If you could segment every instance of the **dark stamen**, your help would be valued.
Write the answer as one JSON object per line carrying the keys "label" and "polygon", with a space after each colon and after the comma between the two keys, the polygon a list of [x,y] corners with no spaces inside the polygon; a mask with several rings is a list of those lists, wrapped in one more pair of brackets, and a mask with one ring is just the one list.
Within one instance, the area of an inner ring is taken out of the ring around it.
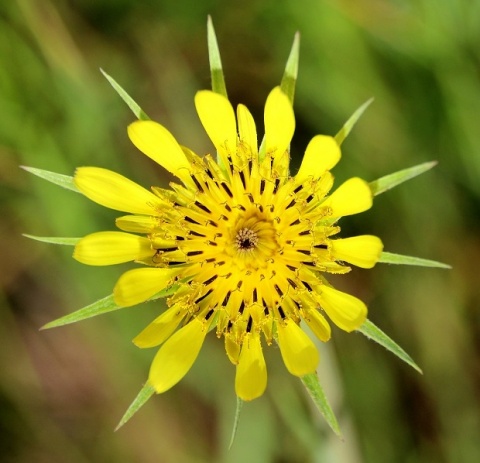
{"label": "dark stamen", "polygon": [[201,225],[201,224],[190,217],[189,216],[185,216],[184,220],[190,223],[194,224]]}
{"label": "dark stamen", "polygon": [[203,188],[196,177],[197,176],[192,175],[191,177],[198,189],[199,190],[202,192],[204,192],[204,189]]}
{"label": "dark stamen", "polygon": [[211,283],[217,279],[218,275],[214,275],[203,283],[205,284],[203,285],[207,286]]}
{"label": "dark stamen", "polygon": [[194,204],[199,208],[208,213],[211,213],[211,211],[203,204],[198,201],[194,201],[196,202]]}
{"label": "dark stamen", "polygon": [[195,256],[203,254],[203,251],[202,250],[199,250],[195,251],[189,251],[185,254],[190,257],[192,256]]}
{"label": "dark stamen", "polygon": [[248,321],[247,324],[246,331],[248,334],[251,330],[253,321],[251,316],[250,316]]}
{"label": "dark stamen", "polygon": [[279,286],[276,284],[275,283],[274,287],[277,292],[281,298],[283,295],[283,293]]}
{"label": "dark stamen", "polygon": [[222,182],[221,185],[226,192],[230,198],[233,198],[233,195],[228,185],[224,182]]}
{"label": "dark stamen", "polygon": [[211,294],[213,291],[213,289],[209,289],[204,295],[195,300],[195,304],[198,304]]}

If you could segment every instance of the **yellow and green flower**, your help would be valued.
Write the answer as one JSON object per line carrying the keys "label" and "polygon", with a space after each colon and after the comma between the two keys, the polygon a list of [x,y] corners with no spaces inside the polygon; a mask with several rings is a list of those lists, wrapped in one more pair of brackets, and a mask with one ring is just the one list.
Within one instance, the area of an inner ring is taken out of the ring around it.
{"label": "yellow and green flower", "polygon": [[[336,188],[331,171],[341,159],[340,145],[366,106],[359,109],[336,136],[317,135],[308,143],[298,173],[290,172],[290,144],[296,127],[292,104],[298,57],[298,36],[295,41],[281,86],[274,88],[267,97],[264,112],[264,139],[259,145],[257,126],[249,110],[241,103],[235,110],[226,95],[217,44],[210,24],[209,44],[214,91],[202,90],[194,96],[198,116],[215,148],[216,155],[200,156],[179,143],[165,127],[150,120],[112,78],[108,79],[140,119],[127,127],[130,140],[139,150],[176,177],[168,189],[157,186],[146,189],[117,173],[98,167],[78,167],[74,179],[28,167],[31,172],[81,193],[98,204],[125,213],[115,221],[119,231],[102,231],[77,239],[36,238],[45,241],[75,245],[74,258],[85,264],[97,266],[134,262],[137,266],[121,275],[114,288],[112,296],[48,325],[57,326],[113,310],[166,296],[167,309],[148,325],[133,341],[139,348],[160,347],[151,365],[145,397],[154,392],[163,393],[180,381],[195,362],[207,334],[212,330],[223,342],[227,356],[236,367],[235,392],[240,399],[248,401],[261,396],[267,387],[267,368],[262,349],[277,343],[284,363],[290,373],[301,378],[309,391],[321,391],[315,372],[319,362],[318,350],[303,326],[322,342],[327,342],[331,335],[330,322],[348,332],[358,330],[391,350],[414,367],[413,360],[367,319],[367,309],[364,303],[354,296],[335,289],[325,277],[329,274],[345,274],[354,266],[371,269],[378,261],[422,265],[441,265],[435,262],[384,253],[381,239],[370,235],[340,237],[339,218],[370,210],[375,195],[429,169],[434,163],[423,164],[369,183],[357,177],[351,178]],[[327,417],[335,430],[337,423]]]}

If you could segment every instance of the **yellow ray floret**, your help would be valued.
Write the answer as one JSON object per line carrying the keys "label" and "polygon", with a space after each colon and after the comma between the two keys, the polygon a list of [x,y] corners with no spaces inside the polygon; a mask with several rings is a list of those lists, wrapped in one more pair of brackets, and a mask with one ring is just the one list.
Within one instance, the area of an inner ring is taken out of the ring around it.
{"label": "yellow ray floret", "polygon": [[333,137],[318,135],[312,139],[308,145],[299,170],[295,178],[295,179],[299,184],[310,178],[315,180],[319,178],[328,170],[332,169],[338,162],[341,156],[340,148]]}
{"label": "yellow ray floret", "polygon": [[82,167],[77,169],[74,178],[74,183],[83,194],[93,201],[105,207],[124,212],[139,214],[154,215],[163,207],[165,203],[152,193],[140,186],[134,182],[119,174],[106,169],[94,167]]}
{"label": "yellow ray floret", "polygon": [[169,131],[161,125],[153,121],[137,121],[129,125],[128,130],[129,137],[133,144],[142,152],[171,173],[182,179],[189,178],[190,163],[178,143]]}
{"label": "yellow ray floret", "polygon": [[100,266],[117,264],[146,258],[152,255],[151,241],[148,238],[126,233],[118,232],[98,232],[86,236],[79,241],[75,247],[73,257],[84,264]]}
{"label": "yellow ray floret", "polygon": [[367,309],[364,303],[357,298],[349,294],[340,291],[328,286],[324,285],[320,296],[321,305],[332,321],[343,330],[350,332],[359,328],[365,321],[367,313]]}
{"label": "yellow ray floret", "polygon": [[280,87],[276,87],[269,95],[266,102],[264,115],[265,129],[265,138],[266,152],[269,153],[275,152],[281,155],[287,150],[292,139],[295,128],[295,120],[293,110],[289,99],[280,89]]}
{"label": "yellow ray floret", "polygon": [[319,354],[314,344],[305,332],[291,319],[287,319],[283,322],[279,322],[277,325],[278,341],[283,360],[289,372],[294,375],[301,377],[314,372],[318,366],[319,360]]}
{"label": "yellow ray floret", "polygon": [[223,95],[205,90],[197,92],[195,96],[195,103],[198,114],[204,128],[215,147],[221,156],[225,165],[228,165],[228,157],[236,152],[237,134],[235,114],[232,106],[228,100]]}
{"label": "yellow ray floret", "polygon": [[114,299],[117,305],[126,307],[138,304],[147,300],[168,286],[181,271],[181,269],[159,268],[151,268],[148,267],[135,269],[128,271],[121,276],[114,287]]}
{"label": "yellow ray floret", "polygon": [[332,253],[337,260],[345,261],[362,268],[372,268],[378,261],[384,246],[378,237],[370,235],[362,235],[348,238],[333,240],[331,242],[331,247]]}
{"label": "yellow ray floret", "polygon": [[251,154],[255,156],[258,155],[258,150],[257,148],[258,144],[256,126],[253,118],[247,107],[241,104],[237,108],[237,113],[238,127],[239,137],[241,142],[246,144],[251,150]]}
{"label": "yellow ray floret", "polygon": [[260,341],[260,337],[258,333],[253,332],[246,335],[242,347],[236,371],[235,386],[236,395],[243,400],[249,401],[261,396],[265,391],[267,383],[267,371]]}
{"label": "yellow ray floret", "polygon": [[159,393],[165,392],[179,382],[190,369],[197,357],[207,333],[207,328],[201,321],[194,319],[170,337],[162,346],[155,357],[151,366],[149,378],[149,382],[155,389]]}

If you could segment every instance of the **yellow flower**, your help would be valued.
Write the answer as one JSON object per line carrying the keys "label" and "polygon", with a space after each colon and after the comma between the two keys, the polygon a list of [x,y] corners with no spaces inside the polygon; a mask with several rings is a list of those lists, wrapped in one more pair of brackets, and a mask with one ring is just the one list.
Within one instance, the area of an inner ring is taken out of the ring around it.
{"label": "yellow flower", "polygon": [[292,177],[289,171],[289,147],[295,128],[294,114],[289,98],[277,86],[268,96],[264,113],[265,133],[264,146],[259,150],[255,123],[247,107],[239,105],[236,113],[227,98],[211,91],[199,91],[194,99],[198,115],[218,154],[218,161],[208,154],[202,158],[179,144],[166,128],[153,121],[136,121],[128,127],[129,138],[137,148],[179,179],[169,190],[155,187],[149,191],[115,172],[94,167],[83,167],[76,170],[75,184],[84,195],[103,206],[131,214],[117,219],[116,226],[123,231],[100,232],[85,236],[75,247],[74,258],[88,265],[109,265],[131,261],[144,265],[122,274],[114,289],[115,302],[121,306],[131,306],[146,301],[175,283],[180,288],[167,300],[168,308],[133,340],[141,348],[161,346],[151,366],[149,382],[159,394],[179,382],[194,363],[208,331],[215,328],[218,338],[223,337],[228,358],[236,365],[235,393],[243,400],[252,400],[263,394],[267,383],[267,371],[262,348],[277,341],[286,367],[291,374],[301,377],[316,371],[320,356],[313,342],[300,326],[302,319],[322,342],[330,339],[330,328],[327,318],[347,332],[358,329],[366,319],[366,305],[355,297],[335,289],[325,279],[325,273],[343,274],[350,270],[349,263],[364,268],[372,268],[380,257],[383,245],[377,237],[368,235],[339,239],[339,217],[363,212],[372,206],[372,193],[367,182],[352,177],[330,194],[333,183],[332,169],[340,159],[340,148],[333,137],[316,135],[307,146],[299,171]]}

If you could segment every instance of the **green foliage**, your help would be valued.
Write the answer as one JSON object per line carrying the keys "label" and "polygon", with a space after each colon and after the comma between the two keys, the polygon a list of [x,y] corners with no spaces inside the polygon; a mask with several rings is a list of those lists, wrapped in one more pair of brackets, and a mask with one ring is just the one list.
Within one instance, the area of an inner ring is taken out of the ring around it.
{"label": "green foliage", "polygon": [[376,342],[391,352],[403,361],[409,365],[420,373],[422,373],[422,371],[418,366],[405,351],[388,336],[370,321],[366,320],[362,326],[357,330],[368,338]]}
{"label": "green foliage", "polygon": [[30,239],[51,244],[65,245],[70,246],[75,246],[77,243],[81,238],[61,237],[40,237],[32,235],[26,234],[22,235]]}
{"label": "green foliage", "polygon": [[342,127],[339,132],[335,135],[335,139],[340,146],[347,137],[357,122],[363,114],[373,101],[373,97],[361,105],[352,115]]}
{"label": "green foliage", "polygon": [[369,183],[369,185],[374,195],[378,195],[387,191],[429,170],[438,164],[435,160],[431,162],[428,162],[408,168],[380,178]]}
{"label": "green foliage", "polygon": [[43,179],[48,181],[61,187],[75,192],[80,193],[73,180],[73,177],[61,174],[56,173],[41,169],[30,167],[24,166],[20,166],[25,170]]}
{"label": "green foliage", "polygon": [[116,431],[118,430],[130,420],[133,416],[155,393],[155,389],[147,382],[142,388],[129,407],[119,422],[115,430]]}
{"label": "green foliage", "polygon": [[209,15],[207,23],[208,51],[210,67],[212,90],[228,98],[222,65],[219,48],[213,24],[210,16]]}
{"label": "green foliage", "polygon": [[149,120],[150,118],[125,90],[120,86],[116,80],[115,80],[102,69],[100,70],[104,76],[119,95],[132,111],[136,117],[140,120]]}
{"label": "green foliage", "polygon": [[323,416],[330,427],[338,436],[341,436],[341,432],[337,420],[333,411],[330,406],[316,373],[312,373],[301,378],[301,380],[317,408]]}
{"label": "green foliage", "polygon": [[426,267],[433,267],[447,269],[451,269],[451,266],[443,263],[432,260],[409,256],[401,255],[393,253],[383,251],[378,262],[381,263],[385,263],[401,265],[406,265]]}

